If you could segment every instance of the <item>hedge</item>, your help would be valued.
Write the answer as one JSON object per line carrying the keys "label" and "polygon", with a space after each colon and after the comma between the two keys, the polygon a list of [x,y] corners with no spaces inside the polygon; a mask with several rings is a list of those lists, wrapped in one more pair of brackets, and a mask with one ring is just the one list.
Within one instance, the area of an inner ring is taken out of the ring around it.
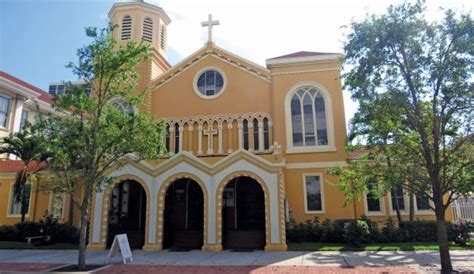
{"label": "hedge", "polygon": [[59,242],[64,243],[79,243],[79,232],[77,228],[68,224],[58,223],[56,219],[52,218],[51,216],[45,215],[45,219],[38,222],[27,221],[13,225],[6,225],[0,226],[0,241],[25,241],[25,238],[35,236],[47,235],[51,236],[51,243]]}
{"label": "hedge", "polygon": [[[436,222],[420,220],[402,222],[398,227],[390,217],[380,229],[376,223],[362,217],[359,221],[365,222],[369,233],[366,235],[366,230],[364,225],[352,219],[334,220],[327,219],[321,223],[317,217],[313,220],[308,220],[303,223],[297,223],[292,219],[287,227],[286,234],[287,242],[314,242],[337,243],[348,243],[357,245],[359,241],[366,243],[415,242],[436,242]],[[453,224],[447,221],[446,225],[448,234],[448,240],[453,241],[463,232],[458,229],[453,229]],[[464,235],[466,235],[465,231],[473,231],[474,226],[471,222],[464,225]],[[364,234],[359,238],[354,234],[354,230]]]}

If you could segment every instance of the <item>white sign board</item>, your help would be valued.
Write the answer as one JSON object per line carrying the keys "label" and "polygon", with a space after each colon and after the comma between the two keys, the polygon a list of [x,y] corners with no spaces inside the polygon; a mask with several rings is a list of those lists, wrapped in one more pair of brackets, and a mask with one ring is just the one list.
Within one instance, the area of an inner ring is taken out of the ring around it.
{"label": "white sign board", "polygon": [[107,258],[107,263],[109,262],[110,258],[116,255],[119,250],[121,254],[123,259],[124,264],[126,264],[128,258],[132,263],[133,261],[132,255],[131,251],[127,236],[126,234],[119,234],[114,237],[114,239],[112,245]]}

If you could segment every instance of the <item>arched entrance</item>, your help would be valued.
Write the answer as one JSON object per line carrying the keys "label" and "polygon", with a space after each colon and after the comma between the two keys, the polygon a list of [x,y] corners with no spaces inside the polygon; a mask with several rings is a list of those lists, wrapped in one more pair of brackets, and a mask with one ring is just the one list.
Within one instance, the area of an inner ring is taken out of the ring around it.
{"label": "arched entrance", "polygon": [[182,250],[201,249],[203,245],[204,213],[204,196],[203,191],[197,182],[188,178],[183,178],[175,181],[168,187],[165,198],[164,215],[163,249],[168,249],[176,251]]}
{"label": "arched entrance", "polygon": [[142,186],[137,182],[133,180],[126,180],[115,185],[112,190],[111,195],[108,216],[107,248],[111,247],[115,235],[120,234],[127,234],[130,246],[133,249],[140,249],[143,247],[145,240],[146,216],[146,205],[147,201],[146,192]]}
{"label": "arched entrance", "polygon": [[263,249],[265,245],[265,199],[264,192],[259,183],[250,177],[242,176],[231,180],[226,186],[223,191],[222,226],[223,232],[222,243],[224,249],[245,250]]}

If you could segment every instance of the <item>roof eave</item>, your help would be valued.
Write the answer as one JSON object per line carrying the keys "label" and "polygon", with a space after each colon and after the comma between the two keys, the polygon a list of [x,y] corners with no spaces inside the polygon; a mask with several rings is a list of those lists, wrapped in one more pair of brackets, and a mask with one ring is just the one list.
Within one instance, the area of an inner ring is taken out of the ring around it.
{"label": "roof eave", "polygon": [[311,56],[299,57],[282,58],[272,59],[268,59],[266,60],[266,64],[267,68],[271,68],[271,67],[291,65],[300,64],[316,63],[327,62],[332,62],[336,61],[339,62],[343,56],[342,54],[326,54],[322,55]]}

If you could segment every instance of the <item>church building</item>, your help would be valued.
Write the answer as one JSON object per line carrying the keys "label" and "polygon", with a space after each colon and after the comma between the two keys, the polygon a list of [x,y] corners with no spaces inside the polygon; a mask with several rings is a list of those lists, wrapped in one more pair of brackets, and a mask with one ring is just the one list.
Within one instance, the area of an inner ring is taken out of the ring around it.
{"label": "church building", "polygon": [[[268,251],[287,250],[285,228],[290,219],[300,222],[310,219],[353,219],[365,215],[374,221],[383,222],[396,215],[392,201],[398,200],[405,219],[408,214],[408,197],[403,188],[379,198],[367,195],[361,200],[344,206],[344,194],[333,184],[338,180],[327,173],[329,168],[346,166],[349,156],[346,152],[346,125],[341,84],[341,54],[300,51],[266,60],[266,66],[262,66],[219,47],[212,38],[213,27],[220,23],[211,17],[202,24],[208,32],[208,40],[202,47],[172,67],[167,60],[167,28],[171,21],[163,8],[141,1],[115,3],[108,14],[111,23],[118,25],[113,34],[119,42],[144,41],[150,44],[152,55],[138,66],[140,76],[138,90],[147,89],[144,105],[135,111],[145,112],[167,121],[166,145],[169,153],[160,160],[141,162],[130,159],[126,165],[113,173],[115,183],[108,189],[93,196],[88,249],[110,248],[114,235],[126,232],[132,247],[146,250],[181,249],[201,249],[205,251],[218,251],[226,249],[262,249]],[[434,215],[424,200],[416,198],[416,218],[434,219]]]}

